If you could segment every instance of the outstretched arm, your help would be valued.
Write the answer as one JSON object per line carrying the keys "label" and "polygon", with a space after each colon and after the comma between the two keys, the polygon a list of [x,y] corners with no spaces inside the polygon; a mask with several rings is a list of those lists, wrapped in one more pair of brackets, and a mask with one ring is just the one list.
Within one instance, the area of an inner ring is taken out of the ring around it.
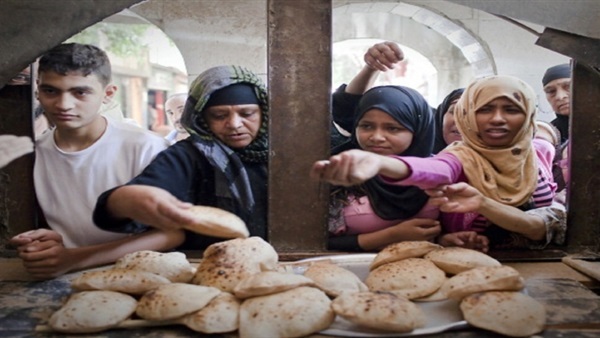
{"label": "outstretched arm", "polygon": [[427,194],[432,198],[432,203],[440,206],[440,210],[444,212],[464,213],[467,212],[476,212],[484,216],[493,223],[509,231],[520,234],[532,240],[540,241],[546,238],[546,228],[543,219],[537,215],[529,214],[515,207],[504,204],[496,201],[483,195],[475,188],[463,182],[444,186],[434,189],[426,190]]}
{"label": "outstretched arm", "polygon": [[181,201],[164,189],[152,186],[142,185],[128,185],[117,188],[113,191],[108,198],[107,205],[107,211],[114,219],[131,219],[147,225],[155,227],[159,229],[168,230],[180,229],[182,224],[192,223],[194,220],[193,215],[189,210],[192,204]]}
{"label": "outstretched arm", "polygon": [[17,246],[18,253],[27,271],[36,279],[50,279],[74,271],[112,263],[126,254],[142,250],[163,251],[172,249],[181,244],[185,238],[183,231],[167,231],[153,230],[140,234],[132,235],[122,239],[106,243],[76,248],[65,248],[62,242],[62,236],[54,231],[46,229],[39,229],[15,236],[9,241],[12,245]]}
{"label": "outstretched arm", "polygon": [[392,157],[384,156],[361,150],[352,149],[330,157],[329,160],[318,161],[313,164],[310,174],[311,178],[318,180],[325,181],[332,184],[342,186],[351,186],[359,184],[377,175],[382,175],[393,180],[400,180],[406,178],[410,173],[409,167],[402,161]]}

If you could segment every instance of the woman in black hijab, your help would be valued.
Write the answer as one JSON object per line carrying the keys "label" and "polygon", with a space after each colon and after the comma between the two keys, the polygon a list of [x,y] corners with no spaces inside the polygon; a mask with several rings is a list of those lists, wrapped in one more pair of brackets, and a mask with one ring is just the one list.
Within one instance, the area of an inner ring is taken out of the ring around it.
{"label": "woman in black hijab", "polygon": [[449,93],[438,107],[435,113],[435,123],[436,127],[435,140],[433,150],[433,154],[436,154],[453,142],[462,140],[462,138],[455,123],[453,115],[453,110],[456,103],[459,99],[464,91],[464,88],[458,88]]}
{"label": "woman in black hijab", "polygon": [[[440,232],[437,208],[428,204],[428,196],[417,187],[403,187],[385,184],[377,176],[360,185],[351,188],[333,187],[329,224],[330,239],[328,244],[329,249],[349,251],[378,250],[389,244],[405,240],[431,240]],[[421,94],[410,88],[399,86],[383,86],[373,88],[364,93],[358,104],[354,117],[354,125],[350,140],[333,149],[333,155],[351,149],[361,149],[385,155],[397,155],[421,157],[428,157],[432,154],[434,135],[433,115],[431,109]]]}

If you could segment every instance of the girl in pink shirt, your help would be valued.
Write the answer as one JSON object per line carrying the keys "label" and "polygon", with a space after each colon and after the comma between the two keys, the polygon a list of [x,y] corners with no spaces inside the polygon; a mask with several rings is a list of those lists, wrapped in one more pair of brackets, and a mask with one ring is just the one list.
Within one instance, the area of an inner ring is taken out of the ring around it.
{"label": "girl in pink shirt", "polygon": [[[381,178],[375,177],[360,184],[349,187],[333,187],[329,224],[330,239],[328,248],[334,250],[355,251],[379,249],[389,244],[404,240],[430,240],[439,234],[438,207],[428,203],[429,198],[424,191],[413,186],[403,186],[386,184]],[[353,131],[350,140],[333,149],[334,154],[351,149],[361,149],[375,154],[386,155],[398,155],[419,157],[429,157],[432,151],[434,134],[433,117],[430,107],[422,96],[413,89],[400,86],[383,86],[373,88],[364,93],[359,102],[355,114]]]}

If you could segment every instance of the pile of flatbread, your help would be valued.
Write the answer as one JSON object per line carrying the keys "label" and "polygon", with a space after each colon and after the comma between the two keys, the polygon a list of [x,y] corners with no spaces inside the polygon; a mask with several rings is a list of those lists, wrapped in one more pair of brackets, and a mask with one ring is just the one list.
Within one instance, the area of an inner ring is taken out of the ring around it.
{"label": "pile of flatbread", "polygon": [[113,328],[129,328],[179,324],[199,333],[214,334],[238,332],[240,337],[302,337],[330,328],[337,315],[361,327],[394,332],[409,332],[425,325],[426,316],[416,302],[452,299],[458,300],[465,320],[474,326],[511,336],[526,336],[541,332],[545,323],[545,311],[543,306],[520,291],[525,285],[517,271],[478,251],[460,248],[444,248],[429,242],[402,242],[388,246],[375,256],[364,281],[351,271],[326,260],[303,263],[302,273],[290,268],[290,263],[280,263],[273,247],[259,237],[233,239],[213,244],[206,249],[198,266],[191,265],[182,252],[163,253],[144,251],[129,254],[118,260],[112,268],[86,272],[72,281],[73,294],[61,308],[51,315],[47,327],[54,331],[69,333],[85,333],[98,332]]}
{"label": "pile of flatbread", "polygon": [[529,296],[521,292],[524,287],[524,280],[514,268],[502,265],[497,260],[479,251],[457,247],[444,247],[425,241],[409,241],[390,245],[378,253],[372,262],[365,282],[370,291],[384,291],[415,302],[452,299],[460,302],[460,309],[466,321],[471,325],[509,336],[529,336],[540,332],[544,329],[546,318],[545,307]]}

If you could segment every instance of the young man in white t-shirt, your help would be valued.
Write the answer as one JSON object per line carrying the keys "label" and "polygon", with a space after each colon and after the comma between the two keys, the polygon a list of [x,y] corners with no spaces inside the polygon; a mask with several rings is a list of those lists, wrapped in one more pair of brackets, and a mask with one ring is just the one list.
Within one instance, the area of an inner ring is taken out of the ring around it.
{"label": "young man in white t-shirt", "polygon": [[100,113],[101,105],[111,100],[116,90],[115,86],[111,84],[111,68],[107,55],[96,46],[77,44],[62,44],[44,54],[39,62],[37,97],[54,129],[42,135],[36,142],[36,158],[34,170],[34,180],[36,195],[49,229],[43,228],[22,233],[12,238],[9,243],[15,245],[27,271],[35,278],[43,279],[52,278],[68,272],[110,263],[128,253],[141,250],[170,250],[183,242],[184,236],[181,231],[168,231],[152,230],[133,235],[109,232],[97,228],[92,220],[92,214],[98,195],[110,188],[126,183],[141,172],[157,154],[167,147],[168,143],[161,137],[130,125],[103,117]]}

